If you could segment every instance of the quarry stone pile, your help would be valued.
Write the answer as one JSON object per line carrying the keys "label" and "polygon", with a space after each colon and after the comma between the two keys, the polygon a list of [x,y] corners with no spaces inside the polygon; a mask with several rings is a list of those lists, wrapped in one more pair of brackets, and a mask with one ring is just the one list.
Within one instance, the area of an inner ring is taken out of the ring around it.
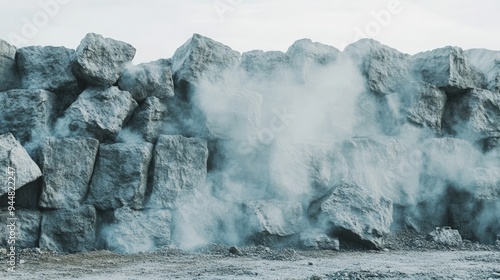
{"label": "quarry stone pile", "polygon": [[[344,51],[306,39],[296,41],[286,52],[257,50],[241,53],[196,33],[169,58],[136,65],[132,63],[136,50],[130,44],[89,33],[75,50],[63,47],[15,47],[0,39],[0,169],[0,221],[4,224],[13,214],[17,218],[15,246],[20,249],[33,247],[65,253],[104,249],[119,253],[138,253],[175,245],[185,248],[211,243],[224,243],[231,246],[250,244],[318,250],[338,250],[342,248],[382,249],[389,233],[403,229],[429,234],[429,239],[441,245],[460,247],[463,239],[495,244],[500,229],[500,52],[479,49],[463,50],[457,47],[447,47],[411,55],[403,53],[370,39],[363,39],[348,46]],[[0,248],[8,247],[8,229],[2,225],[0,232]],[[9,171],[15,170],[15,185],[9,189]]]}

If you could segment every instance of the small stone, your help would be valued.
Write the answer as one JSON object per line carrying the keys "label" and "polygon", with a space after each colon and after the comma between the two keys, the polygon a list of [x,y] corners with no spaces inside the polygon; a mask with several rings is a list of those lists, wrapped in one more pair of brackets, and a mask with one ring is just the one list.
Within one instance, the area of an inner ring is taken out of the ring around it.
{"label": "small stone", "polygon": [[229,248],[229,251],[231,254],[240,255],[242,254],[240,250],[237,247],[233,246]]}

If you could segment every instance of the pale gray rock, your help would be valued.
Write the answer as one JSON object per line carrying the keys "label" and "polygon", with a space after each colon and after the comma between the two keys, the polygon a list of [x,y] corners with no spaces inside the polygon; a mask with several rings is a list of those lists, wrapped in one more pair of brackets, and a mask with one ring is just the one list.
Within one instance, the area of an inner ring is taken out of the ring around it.
{"label": "pale gray rock", "polygon": [[[28,154],[24,148],[14,137],[10,132],[6,134],[0,135],[0,163],[4,168],[4,174],[0,180],[2,186],[0,189],[0,196],[7,195],[9,191],[8,186],[13,186],[8,182],[13,182],[16,190],[20,188],[42,176],[41,170]],[[8,167],[14,168],[12,173],[8,175]],[[13,180],[8,178],[13,177]]]}
{"label": "pale gray rock", "polygon": [[134,47],[127,43],[107,38],[97,34],[89,33],[85,37],[81,42],[76,51],[74,60],[73,69],[75,75],[88,83],[89,85],[107,87],[114,85],[118,80],[127,64],[131,62],[135,55],[136,51]]}
{"label": "pale gray rock", "polygon": [[333,238],[327,235],[320,230],[316,229],[311,229],[300,233],[300,242],[302,247],[306,249],[313,250],[334,250],[338,251],[340,246],[338,238]]}
{"label": "pale gray rock", "polygon": [[358,66],[362,74],[366,77],[369,90],[378,94],[388,94],[393,93],[404,94],[402,91],[403,86],[411,80],[410,71],[411,56],[400,52],[394,49],[384,45],[372,39],[362,39],[347,46],[344,51]]}
{"label": "pale gray rock", "polygon": [[65,253],[73,253],[94,250],[96,242],[96,224],[97,218],[95,208],[90,205],[86,205],[79,208],[73,209],[65,209],[46,211],[42,213],[41,230],[39,245],[42,250],[47,250]]}
{"label": "pale gray rock", "polygon": [[253,50],[242,54],[240,63],[239,70],[243,72],[246,78],[267,83],[271,83],[276,82],[276,80],[292,79],[292,69],[290,63],[290,56],[286,53],[279,51],[269,51],[265,52],[261,50]]}
{"label": "pale gray rock", "polygon": [[428,238],[438,244],[453,247],[460,247],[462,244],[462,238],[458,230],[451,229],[450,227],[437,227],[436,229],[428,234]]}
{"label": "pale gray rock", "polygon": [[448,132],[457,137],[473,141],[477,141],[484,138],[500,136],[500,94],[498,93],[480,89],[472,89],[465,94],[448,100],[448,102],[443,117],[443,122]]}
{"label": "pale gray rock", "polygon": [[330,64],[335,63],[340,55],[340,51],[334,47],[322,44],[317,42],[313,42],[309,39],[301,39],[293,43],[288,49],[286,53],[290,58],[290,64],[299,69],[311,63],[324,66]]}
{"label": "pale gray rock", "polygon": [[99,143],[96,139],[88,138],[68,138],[62,139],[48,138],[41,147],[40,157],[40,161],[43,174],[43,185],[39,200],[39,206],[43,208],[55,209],[68,208],[78,208],[84,200],[89,188],[89,183],[91,178],[98,149]]}
{"label": "pale gray rock", "polygon": [[44,47],[38,46],[31,46],[18,49],[16,58],[21,79],[21,84],[22,88],[31,89],[43,89],[57,93],[66,94],[65,92],[73,90],[78,87],[77,80],[72,71],[72,62],[75,51],[64,47],[56,47],[48,46]]}
{"label": "pale gray rock", "polygon": [[195,98],[204,97],[206,91],[212,89],[215,91],[222,89],[227,76],[231,74],[238,65],[240,54],[227,46],[195,33],[187,42],[177,49],[172,58],[172,70],[176,97],[175,101],[170,108],[176,109],[172,111],[173,122],[171,130],[167,134],[187,134],[202,138],[213,138],[207,128],[206,123],[209,117],[199,107],[200,102]]}
{"label": "pale gray rock", "polygon": [[393,208],[392,201],[382,196],[374,194],[370,189],[351,182],[343,182],[335,188],[331,195],[318,202],[319,206],[319,219],[320,223],[325,222],[330,226],[332,230],[338,234],[343,234],[354,235],[368,246],[379,249],[384,247],[383,239],[390,231],[390,227],[393,220]]}
{"label": "pale gray rock", "polygon": [[86,89],[70,107],[65,111],[64,116],[57,121],[55,129],[55,135],[62,137],[70,137],[81,136],[95,138],[102,142],[105,139],[115,139],[122,128],[123,122],[127,120],[138,105],[128,92],[124,91],[120,91],[117,87],[111,87],[106,89],[92,88]]}
{"label": "pale gray rock", "polygon": [[195,33],[187,42],[177,49],[172,58],[172,71],[174,75],[174,81],[178,84],[187,83],[196,87],[200,81],[205,80],[212,82],[220,81],[228,71],[232,71],[237,65],[239,61],[240,54],[229,47],[222,44],[211,39]]}
{"label": "pale gray rock", "polygon": [[495,92],[500,93],[500,51],[495,51],[483,49],[471,49],[464,52],[469,59],[470,63],[479,70],[485,76],[486,80],[486,88],[491,91]]}
{"label": "pale gray rock", "polygon": [[13,89],[18,88],[20,84],[19,78],[17,70],[17,66],[15,58],[16,54],[16,48],[0,38],[0,92],[7,91]]}
{"label": "pale gray rock", "polygon": [[305,228],[305,222],[303,209],[301,202],[294,202],[274,200],[257,200],[255,201],[244,202],[243,207],[248,219],[248,229],[249,233],[270,235],[287,236],[299,233]]}
{"label": "pale gray rock", "polygon": [[410,122],[421,126],[430,128],[436,131],[440,132],[442,127],[442,117],[444,112],[447,99],[446,93],[442,90],[430,84],[421,83],[416,86],[415,98],[408,110],[407,116]]}
{"label": "pale gray rock", "polygon": [[0,109],[0,133],[5,133],[10,132],[23,144],[30,141],[36,142],[45,136],[49,134],[50,126],[53,120],[53,110],[55,102],[55,94],[48,91],[42,90],[16,90],[18,89],[5,92],[0,92],[0,104],[2,104],[2,109]]}
{"label": "pale gray rock", "polygon": [[205,183],[207,172],[207,164],[208,154],[207,143],[204,139],[188,138],[178,135],[160,135],[157,142],[154,150],[150,182],[152,191],[147,208],[165,208],[172,209],[177,207],[179,202],[188,194]]}
{"label": "pale gray rock", "polygon": [[170,240],[171,232],[170,228],[171,222],[171,214],[170,210],[160,209],[151,209],[136,211],[127,207],[123,207],[115,210],[107,215],[108,222],[104,223],[99,231],[99,238],[103,244],[103,248],[117,253],[130,254],[153,251],[157,249],[161,248],[170,244]]}
{"label": "pale gray rock", "polygon": [[342,53],[337,49],[331,46],[325,45],[317,42],[313,42],[309,39],[302,39],[293,43],[288,49],[286,53],[289,58],[289,65],[293,68],[297,75],[297,79],[304,82],[308,82],[313,77],[321,74],[321,70],[326,70],[326,68],[335,64],[339,59],[343,57]]}
{"label": "pale gray rock", "polygon": [[475,68],[469,62],[462,49],[455,47],[447,47],[419,53],[412,57],[412,69],[417,78],[421,78],[423,81],[444,89],[448,95],[452,95],[462,93],[472,88],[483,88],[485,81],[484,76]]}
{"label": "pale gray rock", "polygon": [[[4,224],[0,229],[0,248],[7,248],[14,245],[17,248],[33,248],[38,247],[38,242],[40,235],[41,214],[38,210],[17,209],[13,212],[16,214],[12,217],[7,209],[2,209],[0,212],[0,219]],[[9,243],[9,237],[11,230],[8,226],[11,222],[15,222],[15,244]],[[17,220],[10,220],[13,218]]]}
{"label": "pale gray rock", "polygon": [[170,119],[169,110],[165,99],[161,99],[151,96],[145,99],[144,101],[134,113],[129,123],[129,127],[133,130],[141,134],[142,138],[146,141],[153,143],[157,141],[159,135],[166,130]]}
{"label": "pale gray rock", "polygon": [[171,67],[168,60],[161,60],[153,62],[136,65],[130,65],[126,67],[118,81],[118,85],[121,90],[128,91],[137,102],[143,101],[146,97],[156,97],[161,99],[174,96],[174,84],[173,84]]}
{"label": "pale gray rock", "polygon": [[97,209],[102,210],[116,209],[125,206],[135,209],[141,209],[143,206],[146,190],[149,166],[152,156],[153,145],[149,143],[140,143],[136,144],[122,143],[104,144],[100,145],[90,185],[88,202],[94,205]]}

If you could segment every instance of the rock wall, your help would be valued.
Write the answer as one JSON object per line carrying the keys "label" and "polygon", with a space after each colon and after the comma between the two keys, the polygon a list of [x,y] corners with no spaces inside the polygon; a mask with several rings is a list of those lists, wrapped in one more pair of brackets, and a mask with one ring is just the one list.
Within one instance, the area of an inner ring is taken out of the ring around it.
{"label": "rock wall", "polygon": [[[364,39],[350,45],[343,51],[305,39],[297,41],[285,52],[252,51],[241,54],[222,44],[196,34],[177,50],[172,58],[136,65],[131,63],[136,51],[130,44],[89,33],[75,50],[59,47],[28,47],[17,49],[0,39],[0,160],[3,170],[15,169],[15,193],[9,186],[7,172],[2,175],[0,192],[1,222],[6,223],[12,211],[17,219],[16,244],[18,248],[35,247],[69,253],[105,248],[122,254],[149,251],[173,244],[188,248],[213,242],[235,245],[249,243],[319,249],[335,249],[352,244],[369,248],[383,248],[386,235],[403,227],[427,232],[437,226],[452,226],[465,238],[492,244],[500,230],[500,104],[498,52],[447,47],[410,56],[372,40]],[[0,234],[0,247],[7,247],[9,232],[3,225]]]}

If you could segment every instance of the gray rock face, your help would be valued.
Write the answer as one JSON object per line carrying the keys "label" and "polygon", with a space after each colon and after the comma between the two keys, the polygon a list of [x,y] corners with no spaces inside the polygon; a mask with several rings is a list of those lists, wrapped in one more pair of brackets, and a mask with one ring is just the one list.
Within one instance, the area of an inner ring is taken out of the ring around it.
{"label": "gray rock face", "polygon": [[249,233],[265,234],[283,236],[287,236],[299,233],[303,230],[305,223],[304,215],[302,205],[300,202],[291,202],[275,200],[259,200],[243,203],[245,212],[248,216],[248,229]]}
{"label": "gray rock face", "polygon": [[0,39],[0,92],[7,91],[19,87],[19,78],[17,70],[17,65],[15,60],[16,52],[16,48],[5,41]]}
{"label": "gray rock face", "polygon": [[47,134],[48,135],[53,116],[53,109],[55,101],[55,94],[44,90],[11,90],[9,91],[0,93],[0,104],[2,104],[2,108],[0,111],[0,133],[5,133],[10,132],[23,144],[29,141],[35,141]]}
{"label": "gray rock face", "polygon": [[355,61],[364,76],[366,77],[369,90],[379,94],[383,94],[398,93],[403,94],[401,91],[402,86],[410,80],[409,69],[410,71],[411,56],[400,52],[371,39],[362,39],[350,45],[345,48],[345,53]]}
{"label": "gray rock face", "polygon": [[462,238],[458,231],[459,230],[454,230],[449,227],[444,227],[442,228],[438,227],[433,231],[429,233],[428,238],[433,241],[439,244],[452,247],[458,247],[462,245]]}
{"label": "gray rock face", "polygon": [[473,88],[482,88],[485,82],[482,74],[470,64],[462,49],[455,47],[447,47],[419,53],[413,56],[412,69],[416,75],[422,79],[423,81],[444,89],[448,95],[453,95],[457,93],[462,93],[467,90]]}
{"label": "gray rock face", "polygon": [[500,136],[500,94],[486,90],[476,89],[472,89],[465,94],[449,100],[443,116],[445,126],[450,133],[454,134],[458,137],[474,141],[489,137],[496,137]]}
{"label": "gray rock face", "polygon": [[311,63],[322,65],[327,65],[336,62],[340,54],[339,50],[331,46],[325,45],[317,42],[313,42],[309,39],[301,39],[293,43],[288,49],[286,53],[290,58],[290,64],[299,69],[306,67]]}
{"label": "gray rock face", "polygon": [[80,206],[87,193],[99,145],[99,143],[96,139],[88,138],[70,138],[62,139],[48,138],[42,146],[40,156],[40,160],[43,173],[43,185],[41,194],[39,200],[39,206],[43,208],[57,209],[66,208],[76,208]]}
{"label": "gray rock face", "polygon": [[161,135],[158,139],[154,152],[152,167],[152,175],[150,179],[152,192],[149,201],[148,208],[167,208],[171,209],[175,208],[179,201],[186,194],[204,184],[207,173],[207,167],[208,151],[206,141],[194,138],[186,138],[182,136]]}
{"label": "gray rock face", "polygon": [[135,209],[142,209],[147,185],[148,169],[152,155],[153,145],[149,143],[130,144],[124,143],[118,143],[116,144],[103,144],[99,147],[99,151],[90,185],[88,202],[93,204],[97,209],[102,210],[116,209],[125,206]]}
{"label": "gray rock face", "polygon": [[125,253],[130,254],[151,251],[170,244],[170,233],[171,214],[170,210],[160,209],[152,209],[137,211],[125,207],[118,209],[111,213],[110,222],[106,222],[99,231],[99,238],[102,239],[104,249],[119,253]]}
{"label": "gray rock face", "polygon": [[482,72],[486,79],[487,89],[494,92],[500,92],[500,52],[483,49],[471,49],[464,52],[469,59],[470,63],[475,67]]}
{"label": "gray rock face", "polygon": [[136,110],[129,123],[131,129],[140,133],[145,141],[153,143],[157,141],[159,135],[165,130],[166,130],[167,122],[169,119],[169,112],[167,104],[164,99],[160,99],[156,97],[147,97],[140,107]]}
{"label": "gray rock face", "polygon": [[337,186],[330,196],[320,202],[320,210],[319,217],[320,221],[325,221],[330,224],[334,232],[341,234],[348,234],[355,235],[370,246],[378,249],[383,248],[383,239],[390,231],[390,226],[392,222],[393,208],[391,200],[378,195],[374,195],[371,190],[354,183],[344,182]]}
{"label": "gray rock face", "polygon": [[301,246],[306,249],[313,250],[334,250],[338,251],[340,246],[339,239],[330,237],[321,231],[317,229],[311,229],[300,233],[300,238]]}
{"label": "gray rock face", "polygon": [[213,82],[220,81],[226,72],[231,70],[238,65],[240,54],[229,47],[195,33],[192,38],[187,41],[184,45],[177,49],[172,58],[172,70],[176,83],[182,83],[182,81],[195,86],[203,79]]}
{"label": "gray rock face", "polygon": [[78,86],[76,78],[72,72],[72,62],[75,51],[62,47],[53,47],[49,46],[45,47],[35,46],[17,49],[17,62],[19,71],[21,78],[21,84],[23,88],[30,89],[43,89],[58,93],[73,89]]}
{"label": "gray rock face", "polygon": [[288,54],[278,51],[269,51],[265,52],[260,50],[254,50],[242,54],[241,61],[239,67],[240,70],[244,71],[246,77],[256,81],[269,82],[275,82],[275,80],[289,79],[293,78],[292,73],[292,69],[290,66],[290,57]]}
{"label": "gray rock face", "polygon": [[[14,185],[15,189],[18,189],[42,176],[42,173],[36,163],[33,161],[24,148],[14,137],[10,132],[6,134],[0,135],[0,163],[4,168],[4,174],[0,181],[3,187],[0,190],[0,197],[9,192],[8,188]],[[13,174],[8,174],[7,166],[14,169]],[[9,177],[13,177],[15,179],[9,179]],[[13,182],[14,184],[10,184],[9,182]]]}
{"label": "gray rock face", "polygon": [[[0,218],[5,224],[0,229],[0,248],[7,248],[11,246],[14,246],[18,248],[33,248],[38,247],[38,243],[40,232],[41,213],[35,210],[19,209],[15,209],[15,217],[9,215],[9,213],[7,209],[0,211]],[[15,223],[15,244],[9,243],[9,237],[11,230],[8,226],[11,222],[10,218],[16,218]]]}
{"label": "gray rock face", "polygon": [[93,206],[87,205],[76,209],[66,209],[47,211],[42,213],[41,230],[39,245],[41,249],[67,253],[71,253],[87,251],[94,249],[95,245],[96,229],[96,212]]}
{"label": "gray rock face", "polygon": [[123,72],[118,82],[118,86],[122,90],[130,92],[134,99],[139,102],[143,100],[147,97],[165,98],[174,96],[174,88],[170,61],[166,60],[161,60],[153,62],[140,64],[136,66],[128,66]]}
{"label": "gray rock face", "polygon": [[74,62],[73,70],[76,76],[82,79],[91,85],[106,87],[114,85],[119,78],[127,63],[131,62],[135,55],[136,49],[127,43],[107,38],[97,34],[89,33],[81,42],[76,51]]}
{"label": "gray rock face", "polygon": [[65,111],[64,116],[57,121],[55,130],[56,135],[64,137],[67,136],[80,136],[96,138],[100,141],[107,138],[114,139],[120,131],[124,122],[136,108],[137,104],[128,92],[124,91],[120,91],[117,87],[111,87],[104,90],[96,88],[90,88],[84,91],[72,105]]}
{"label": "gray rock face", "polygon": [[444,112],[447,99],[446,93],[442,90],[432,85],[423,83],[418,85],[417,90],[417,95],[408,111],[407,116],[410,122],[439,131],[441,131],[442,125],[442,117]]}

